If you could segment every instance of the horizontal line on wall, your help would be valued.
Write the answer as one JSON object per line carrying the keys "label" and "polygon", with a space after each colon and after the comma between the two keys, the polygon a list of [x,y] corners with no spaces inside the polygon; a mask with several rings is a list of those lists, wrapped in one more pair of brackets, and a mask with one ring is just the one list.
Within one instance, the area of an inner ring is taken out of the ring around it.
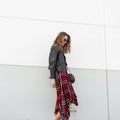
{"label": "horizontal line on wall", "polygon": [[[0,66],[19,66],[23,67],[21,66],[28,67],[37,67],[48,68],[48,66],[37,66],[33,65],[35,66],[29,65],[21,65],[9,64],[0,64]],[[94,70],[99,70],[104,71],[107,69],[101,69],[97,68],[98,69],[85,68],[81,68],[69,67],[71,69],[81,69]],[[113,70],[113,71],[120,71],[120,70]],[[112,70],[108,69],[107,70],[108,70],[112,71]]]}
{"label": "horizontal line on wall", "polygon": [[52,20],[40,19],[30,18],[20,17],[16,17],[4,16],[0,16],[2,18],[6,18],[4,19],[8,18],[6,19],[12,19],[25,20],[35,21],[42,22],[40,21],[47,22],[59,23],[72,24],[77,24],[84,25],[97,26],[101,26],[99,27],[103,26],[102,27],[105,25],[95,24],[81,23],[76,22],[62,21]]}
{"label": "horizontal line on wall", "polygon": [[[7,19],[5,18],[9,19],[13,19],[24,20],[35,21],[42,22],[40,21],[47,22],[60,23],[73,24],[85,25],[96,26],[104,27],[104,23],[103,25],[101,24],[102,25],[98,24],[94,24],[82,23],[75,22],[63,21],[52,20],[40,19],[30,18],[20,17],[16,17],[4,16],[0,16],[2,18],[3,18]],[[120,27],[120,25],[105,25],[105,27]]]}

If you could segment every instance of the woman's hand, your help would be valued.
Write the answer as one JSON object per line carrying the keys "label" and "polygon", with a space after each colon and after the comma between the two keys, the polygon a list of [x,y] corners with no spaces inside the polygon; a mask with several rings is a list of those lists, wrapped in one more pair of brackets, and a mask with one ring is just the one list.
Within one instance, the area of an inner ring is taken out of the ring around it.
{"label": "woman's hand", "polygon": [[52,84],[51,85],[54,89],[56,86],[56,84],[55,79],[52,79]]}

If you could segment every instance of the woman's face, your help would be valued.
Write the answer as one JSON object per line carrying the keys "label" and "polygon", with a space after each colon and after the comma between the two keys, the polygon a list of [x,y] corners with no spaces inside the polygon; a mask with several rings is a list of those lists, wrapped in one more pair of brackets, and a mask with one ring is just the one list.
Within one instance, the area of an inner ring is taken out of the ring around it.
{"label": "woman's face", "polygon": [[64,46],[68,41],[68,37],[69,36],[65,35],[62,40],[62,45]]}

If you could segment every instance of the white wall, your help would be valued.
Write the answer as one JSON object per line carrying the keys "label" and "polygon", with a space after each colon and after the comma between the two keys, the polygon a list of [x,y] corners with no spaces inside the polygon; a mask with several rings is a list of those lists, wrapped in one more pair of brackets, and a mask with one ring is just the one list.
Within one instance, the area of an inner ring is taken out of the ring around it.
{"label": "white wall", "polygon": [[[0,38],[1,42],[0,51],[0,63],[3,64],[25,65],[48,66],[48,54],[50,46],[58,33],[58,32],[62,31],[66,31],[71,35],[72,41],[72,51],[70,57],[73,61],[68,60],[69,66],[77,68],[83,67],[84,68],[94,68],[105,69],[104,46],[104,30],[103,23],[104,25],[103,6],[103,1],[98,1],[94,0],[90,1],[78,1],[80,0],[75,1],[71,0],[72,1],[45,1],[18,1],[14,0],[12,1],[1,1],[0,6],[0,34],[1,34]],[[77,56],[77,60],[72,58],[76,58],[76,53],[81,52]]]}
{"label": "white wall", "polygon": [[[46,0],[42,1],[38,0],[24,0],[18,1],[14,0],[8,1],[8,0],[0,1],[0,59],[0,63],[3,64],[29,65],[43,66],[47,66],[48,62],[47,60],[49,48],[59,31],[66,31],[71,35],[72,39],[72,51],[70,56],[68,55],[72,60],[71,62],[68,58],[68,62],[71,67],[79,68],[106,69],[105,60],[105,46],[107,50],[107,68],[117,70],[115,69],[120,69],[120,61],[119,63],[120,58],[118,54],[119,46],[119,39],[120,35],[119,34],[120,16],[119,11],[120,13],[120,0],[109,0],[102,1],[96,0],[88,1],[90,0],[78,1],[80,0],[72,1],[65,0],[58,1],[54,0],[50,1]],[[104,43],[106,39],[106,44]],[[79,52],[79,54],[75,54]]]}
{"label": "white wall", "polygon": [[[69,67],[80,69],[81,68],[92,69],[111,70],[120,70],[120,57],[119,53],[120,47],[119,48],[120,28],[120,0],[83,0],[63,0],[59,1],[53,0],[18,0],[2,0],[0,3],[0,64],[15,65],[22,65],[46,67],[48,66],[48,59],[49,49],[52,43],[56,36],[60,31],[64,31],[70,34],[72,39],[72,50],[70,55],[66,55]],[[115,102],[112,98],[115,97],[117,98],[118,94],[119,93],[115,91],[120,91],[120,89],[115,87],[120,81],[115,82],[111,74],[102,74],[102,76],[97,78],[98,82],[99,83],[89,82],[90,79],[86,78],[86,82],[82,81],[84,87],[81,90],[76,84],[77,94],[82,103],[84,110],[80,107],[78,111],[76,115],[76,120],[79,117],[84,118],[87,111],[84,111],[88,108],[85,106],[87,101],[90,109],[92,107],[90,102],[88,102],[84,96],[89,96],[90,101],[95,101],[96,105],[99,103],[101,104],[98,108],[94,107],[91,113],[93,113],[88,115],[92,120],[96,120],[99,114],[103,115],[100,119],[102,118],[106,120],[106,116],[108,116],[108,111],[102,111],[96,111],[96,116],[93,114],[95,110],[101,108],[101,106],[105,105],[103,108],[107,110],[107,102],[111,105],[110,110],[111,120],[118,120],[120,117],[118,112],[117,115],[117,119],[114,113],[115,107],[113,103]],[[103,90],[100,99],[92,99],[98,92]],[[89,83],[89,89],[86,89],[91,92],[86,93],[85,88],[86,83]],[[94,76],[90,73],[85,72],[87,76],[88,75]],[[109,93],[110,96],[109,99],[110,101],[106,101]],[[97,90],[93,86],[97,85],[99,86]],[[101,82],[100,77],[104,78]],[[117,95],[114,97],[114,91]],[[87,116],[84,120],[88,120]],[[120,104],[118,100],[116,103]],[[113,111],[112,106],[114,106],[114,110]],[[108,89],[110,91],[105,91]],[[80,81],[81,79],[79,75]],[[103,102],[101,103],[101,99]],[[42,73],[39,74],[42,75]],[[103,87],[103,89],[100,88]],[[93,92],[96,91],[96,93]]]}
{"label": "white wall", "polygon": [[72,39],[72,51],[70,55],[67,56],[71,58],[76,58],[76,54],[77,55],[77,59],[73,59],[71,62],[68,58],[68,62],[71,67],[80,68],[80,67],[91,68],[98,68],[103,69],[105,68],[105,64],[104,51],[105,51],[104,44],[104,35],[103,28],[98,26],[88,26],[72,24],[55,23],[43,22],[39,21],[39,22],[34,21],[7,19],[0,18],[2,27],[0,29],[1,34],[0,38],[1,42],[0,47],[0,56],[1,54],[0,63],[3,64],[8,64],[25,65],[48,66],[48,57],[49,49],[52,43],[59,31],[63,30],[68,32],[71,35]]}

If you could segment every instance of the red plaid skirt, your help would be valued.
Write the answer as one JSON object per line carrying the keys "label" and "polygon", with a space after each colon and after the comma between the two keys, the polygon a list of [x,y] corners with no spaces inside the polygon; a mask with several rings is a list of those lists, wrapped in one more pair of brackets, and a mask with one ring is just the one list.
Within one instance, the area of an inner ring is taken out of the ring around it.
{"label": "red plaid skirt", "polygon": [[61,115],[61,120],[69,120],[70,114],[69,107],[69,103],[72,103],[76,105],[77,107],[78,105],[77,97],[76,95],[73,87],[68,76],[67,68],[65,72],[59,72],[58,70],[58,76],[59,76],[58,78],[59,84],[56,88],[57,97],[55,109],[54,114],[56,115],[58,112],[59,111]]}

